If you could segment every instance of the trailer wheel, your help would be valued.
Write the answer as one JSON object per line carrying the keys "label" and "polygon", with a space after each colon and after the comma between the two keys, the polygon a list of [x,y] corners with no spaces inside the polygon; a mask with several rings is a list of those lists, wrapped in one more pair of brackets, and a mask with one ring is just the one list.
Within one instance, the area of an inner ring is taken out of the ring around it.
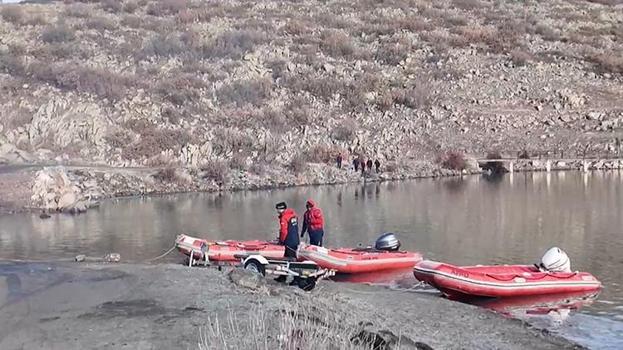
{"label": "trailer wheel", "polygon": [[265,266],[258,261],[254,259],[252,259],[245,262],[244,267],[245,269],[259,274],[263,276],[265,276]]}
{"label": "trailer wheel", "polygon": [[317,281],[316,278],[302,278],[298,280],[298,287],[303,290],[306,291],[310,291],[314,289]]}

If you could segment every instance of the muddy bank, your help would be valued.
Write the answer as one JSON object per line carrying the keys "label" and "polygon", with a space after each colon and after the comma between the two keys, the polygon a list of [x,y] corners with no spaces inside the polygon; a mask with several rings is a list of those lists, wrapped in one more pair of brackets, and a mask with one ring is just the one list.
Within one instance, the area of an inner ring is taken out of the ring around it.
{"label": "muddy bank", "polygon": [[130,265],[14,263],[0,263],[0,349],[122,349],[213,348],[238,348],[243,345],[249,348],[310,348],[371,348],[365,342],[370,339],[389,348],[414,349],[479,349],[486,348],[509,349],[542,349],[579,348],[570,342],[478,308],[445,300],[433,295],[404,291],[392,291],[384,288],[324,281],[311,293],[237,273],[232,277],[227,270],[205,269],[191,269],[177,265]]}

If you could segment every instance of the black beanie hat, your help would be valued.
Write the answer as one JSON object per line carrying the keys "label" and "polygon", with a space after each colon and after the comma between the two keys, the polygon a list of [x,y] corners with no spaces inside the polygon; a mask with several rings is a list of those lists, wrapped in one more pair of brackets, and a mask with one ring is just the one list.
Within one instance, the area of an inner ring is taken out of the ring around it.
{"label": "black beanie hat", "polygon": [[287,204],[284,202],[280,202],[276,204],[276,209],[278,210],[285,209],[287,208]]}

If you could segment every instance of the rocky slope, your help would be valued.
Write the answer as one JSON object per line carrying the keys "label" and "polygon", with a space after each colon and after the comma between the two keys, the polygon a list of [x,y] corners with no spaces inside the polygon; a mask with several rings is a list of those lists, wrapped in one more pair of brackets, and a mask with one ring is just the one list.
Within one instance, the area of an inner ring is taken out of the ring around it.
{"label": "rocky slope", "polygon": [[[109,0],[100,2],[74,2],[0,6],[0,163],[34,162],[144,168],[142,175],[123,173],[130,192],[258,188],[282,185],[343,182],[360,179],[354,172],[338,171],[332,164],[337,153],[342,153],[348,165],[356,155],[381,160],[385,178],[441,174],[439,160],[448,152],[482,157],[493,151],[505,156],[554,154],[569,157],[586,156],[616,157],[620,149],[620,129],[623,125],[623,7],[616,1],[545,1],[423,0],[298,2],[288,1]],[[115,188],[107,195],[126,193],[126,188]],[[111,186],[109,179],[100,181],[100,188]]]}

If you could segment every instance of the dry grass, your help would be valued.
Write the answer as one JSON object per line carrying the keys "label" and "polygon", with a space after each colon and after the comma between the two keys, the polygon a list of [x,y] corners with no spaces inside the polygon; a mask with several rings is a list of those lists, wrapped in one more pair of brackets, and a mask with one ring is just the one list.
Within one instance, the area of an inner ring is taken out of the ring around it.
{"label": "dry grass", "polygon": [[5,21],[18,25],[23,24],[25,20],[26,16],[23,11],[22,8],[16,5],[9,5],[1,9],[0,13],[0,17]]}
{"label": "dry grass", "polygon": [[[200,332],[199,350],[220,349],[253,349],[260,350],[264,349],[303,350],[327,350],[331,349],[360,350],[399,348],[404,339],[389,332],[382,335],[365,331],[363,326],[354,322],[347,314],[339,312],[329,305],[322,305],[326,302],[316,298],[313,303],[303,300],[285,304],[282,309],[276,310],[259,304],[244,312],[237,312],[229,308],[226,317],[212,316]],[[415,343],[416,347],[422,343]]]}

